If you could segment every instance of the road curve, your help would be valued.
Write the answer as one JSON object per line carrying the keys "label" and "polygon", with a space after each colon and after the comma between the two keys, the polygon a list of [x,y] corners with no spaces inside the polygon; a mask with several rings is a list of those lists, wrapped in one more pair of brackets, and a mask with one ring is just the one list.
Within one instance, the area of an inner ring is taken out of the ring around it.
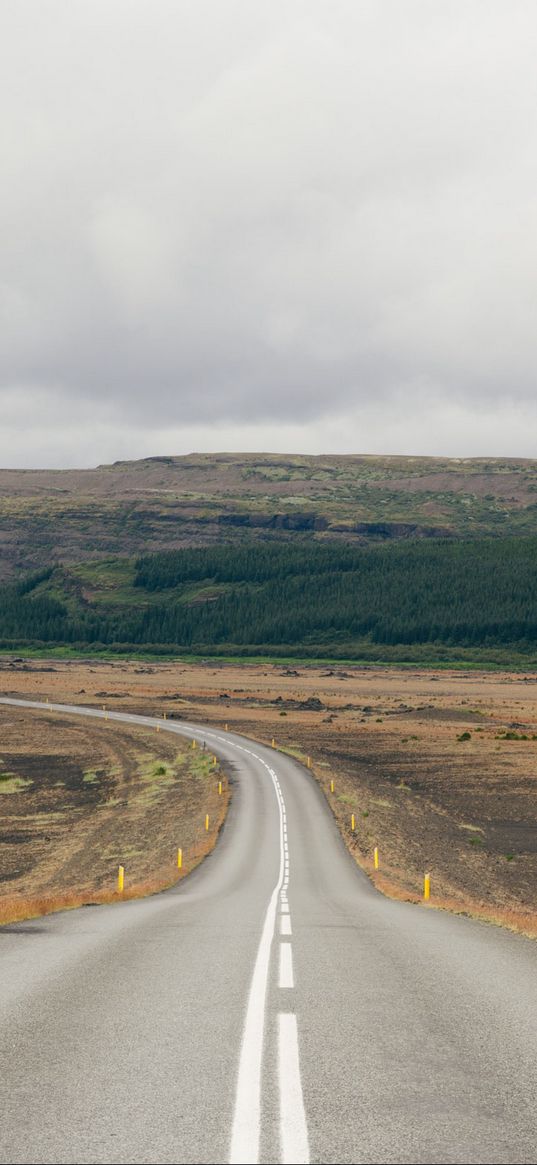
{"label": "road curve", "polygon": [[[316,783],[294,760],[231,733],[168,721],[166,729],[202,739],[224,759],[235,781],[230,811],[215,852],[178,887],[150,899],[57,914],[0,929],[2,1124],[0,1162],[62,1162],[219,1162],[537,1162],[537,943],[487,925],[382,898],[351,861]],[[155,719],[109,712],[109,718],[154,726]],[[99,717],[102,711],[52,704],[58,710]],[[29,701],[0,701],[43,708]]]}

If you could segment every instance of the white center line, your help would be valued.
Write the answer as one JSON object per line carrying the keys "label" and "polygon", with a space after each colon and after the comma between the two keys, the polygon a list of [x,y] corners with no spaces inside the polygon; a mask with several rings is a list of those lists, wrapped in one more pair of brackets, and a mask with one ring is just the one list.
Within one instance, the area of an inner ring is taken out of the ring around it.
{"label": "white center line", "polygon": [[292,935],[291,919],[289,913],[282,913],[280,921],[280,931],[281,935]]}
{"label": "white center line", "polygon": [[271,949],[275,927],[278,898],[284,881],[283,850],[283,799],[277,776],[273,769],[258,756],[258,759],[269,772],[277,797],[280,824],[279,837],[280,859],[279,875],[267,909],[252,978],[245,1020],[239,1065],[229,1159],[230,1165],[255,1165],[259,1160],[261,1113],[261,1074],[263,1053],[265,1010]]}
{"label": "white center line", "polygon": [[284,942],[280,944],[279,975],[279,989],[294,989],[293,959],[292,956],[292,948],[290,943]]}
{"label": "white center line", "polygon": [[280,1084],[280,1118],[281,1162],[285,1165],[306,1165],[309,1161],[309,1150],[306,1119],[300,1074],[297,1023],[296,1015],[282,1012],[278,1017],[278,1065]]}

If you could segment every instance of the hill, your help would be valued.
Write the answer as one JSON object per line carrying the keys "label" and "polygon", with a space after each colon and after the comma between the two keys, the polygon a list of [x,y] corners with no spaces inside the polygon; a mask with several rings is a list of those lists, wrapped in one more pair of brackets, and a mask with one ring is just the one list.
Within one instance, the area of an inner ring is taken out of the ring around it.
{"label": "hill", "polygon": [[114,556],[135,556],[143,552],[245,540],[293,539],[298,533],[317,541],[343,540],[360,544],[406,538],[537,534],[537,461],[517,459],[451,459],[365,456],[305,456],[221,453],[148,458],[85,470],[0,470],[0,579],[9,579],[21,571],[34,571],[55,562],[74,563]]}

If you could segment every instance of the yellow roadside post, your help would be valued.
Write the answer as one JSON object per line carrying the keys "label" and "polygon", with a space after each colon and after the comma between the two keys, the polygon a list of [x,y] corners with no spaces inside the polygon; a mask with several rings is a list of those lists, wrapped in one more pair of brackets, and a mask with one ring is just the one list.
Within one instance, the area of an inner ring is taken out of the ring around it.
{"label": "yellow roadside post", "polygon": [[309,755],[307,758],[307,765],[308,769],[311,769],[311,758]]}
{"label": "yellow roadside post", "polygon": [[222,782],[223,781],[219,780],[218,785],[218,792],[220,796],[222,793]]}
{"label": "yellow roadside post", "polygon": [[167,718],[167,714],[165,711],[163,714],[163,719],[166,720]]}
{"label": "yellow roadside post", "polygon": [[213,766],[216,766],[217,762],[217,757],[215,756],[213,756],[212,762]]}
{"label": "yellow roadside post", "polygon": [[123,865],[119,865],[118,869],[117,886],[118,893],[122,893],[124,889],[124,869]]}
{"label": "yellow roadside post", "polygon": [[331,779],[330,784],[330,791],[333,795],[334,791],[334,781],[335,780]]}
{"label": "yellow roadside post", "polygon": [[379,870],[379,853],[378,848],[379,847],[375,846],[374,851],[374,866],[375,870]]}
{"label": "yellow roadside post", "polygon": [[177,854],[177,868],[180,869],[182,868],[182,849],[178,847]]}
{"label": "yellow roadside post", "polygon": [[272,748],[275,748],[275,738],[272,738],[271,745]]}
{"label": "yellow roadside post", "polygon": [[157,723],[156,727],[156,731],[159,732],[160,732],[160,724]]}
{"label": "yellow roadside post", "polygon": [[430,901],[430,874],[426,873],[424,877],[424,886],[423,897],[424,901]]}
{"label": "yellow roadside post", "polygon": [[193,738],[191,746],[192,750],[195,750],[196,748],[196,740],[194,739]]}
{"label": "yellow roadside post", "polygon": [[354,831],[355,829],[355,817],[354,812],[351,816],[351,830]]}
{"label": "yellow roadside post", "polygon": [[208,831],[209,829],[209,816],[210,815],[206,814],[205,821],[205,830]]}
{"label": "yellow roadside post", "polygon": [[226,722],[224,727],[226,732],[228,731],[228,723]]}

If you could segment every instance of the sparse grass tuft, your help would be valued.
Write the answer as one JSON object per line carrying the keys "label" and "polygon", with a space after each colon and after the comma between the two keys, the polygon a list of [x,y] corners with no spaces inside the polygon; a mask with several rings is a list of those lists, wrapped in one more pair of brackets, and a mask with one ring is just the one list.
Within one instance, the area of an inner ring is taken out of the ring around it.
{"label": "sparse grass tuft", "polygon": [[0,774],[0,794],[13,794],[21,792],[24,789],[33,785],[33,781],[29,779],[13,775],[8,773]]}

